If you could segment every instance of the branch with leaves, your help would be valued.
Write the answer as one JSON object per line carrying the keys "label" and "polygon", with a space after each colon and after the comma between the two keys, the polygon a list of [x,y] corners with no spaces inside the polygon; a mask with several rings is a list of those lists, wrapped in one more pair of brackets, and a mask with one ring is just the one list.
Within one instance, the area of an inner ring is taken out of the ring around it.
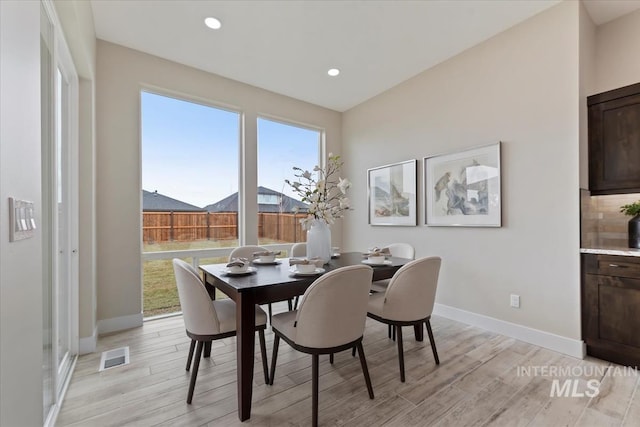
{"label": "branch with leaves", "polygon": [[[329,154],[327,164],[325,169],[316,165],[312,171],[304,170],[298,167],[293,167],[295,179],[291,181],[286,178],[285,183],[290,186],[303,202],[309,205],[307,217],[300,220],[303,227],[308,230],[315,219],[324,220],[328,224],[333,224],[336,219],[343,217],[345,211],[350,209],[350,201],[345,195],[351,185],[349,181],[340,177],[339,172],[343,164],[339,155]],[[295,212],[299,210],[294,207]]]}

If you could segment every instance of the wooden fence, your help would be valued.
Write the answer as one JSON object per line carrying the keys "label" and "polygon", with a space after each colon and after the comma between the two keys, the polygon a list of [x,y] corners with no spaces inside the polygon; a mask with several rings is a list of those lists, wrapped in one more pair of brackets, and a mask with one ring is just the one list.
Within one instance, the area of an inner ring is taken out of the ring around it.
{"label": "wooden fence", "polygon": [[[238,220],[237,213],[176,212],[143,212],[143,243],[157,243],[175,241],[217,240],[236,239],[238,235]],[[306,234],[298,221],[306,215],[290,213],[262,213],[258,214],[258,237],[271,239],[284,242],[306,242]]]}

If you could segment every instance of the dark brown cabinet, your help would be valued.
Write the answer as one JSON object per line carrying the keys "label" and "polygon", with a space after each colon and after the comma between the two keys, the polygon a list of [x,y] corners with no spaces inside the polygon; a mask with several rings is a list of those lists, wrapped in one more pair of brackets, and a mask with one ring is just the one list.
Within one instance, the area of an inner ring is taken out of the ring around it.
{"label": "dark brown cabinet", "polygon": [[589,145],[589,188],[592,195],[614,194],[640,192],[640,83],[587,97],[588,111]]}
{"label": "dark brown cabinet", "polygon": [[587,347],[587,354],[602,359],[629,366],[640,366],[640,257],[607,255],[582,254],[582,335]]}

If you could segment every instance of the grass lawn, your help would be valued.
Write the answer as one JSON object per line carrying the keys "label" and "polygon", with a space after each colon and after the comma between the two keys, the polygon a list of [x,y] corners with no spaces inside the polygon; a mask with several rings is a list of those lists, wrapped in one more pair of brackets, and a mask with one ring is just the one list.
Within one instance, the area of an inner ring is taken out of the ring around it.
{"label": "grass lawn", "polygon": [[[143,262],[143,316],[147,317],[181,311],[171,258],[166,260],[155,260]],[[144,252],[169,251],[195,249],[204,249],[224,247],[237,247],[237,239],[227,241],[221,241],[169,242],[144,245]],[[228,257],[220,257],[218,258],[205,258],[199,260],[200,264],[210,264],[226,262]],[[216,298],[228,298],[225,294],[216,289]],[[269,242],[261,241],[260,244],[279,243],[275,241]],[[189,263],[193,261],[189,258],[183,260]]]}

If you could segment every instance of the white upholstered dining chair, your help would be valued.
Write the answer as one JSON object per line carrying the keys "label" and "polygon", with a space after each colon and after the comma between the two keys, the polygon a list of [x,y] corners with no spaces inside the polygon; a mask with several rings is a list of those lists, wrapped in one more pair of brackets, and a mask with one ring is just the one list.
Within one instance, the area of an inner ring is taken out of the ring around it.
{"label": "white upholstered dining chair", "polygon": [[[407,243],[393,243],[383,247],[383,249],[388,249],[391,256],[396,257],[410,259],[415,259],[415,250],[413,246]],[[391,279],[384,279],[382,280],[374,281],[371,286],[371,292],[378,292],[385,293]],[[389,324],[388,331],[388,337],[395,340],[395,329]]]}
{"label": "white upholstered dining chair", "polygon": [[358,265],[336,269],[316,279],[306,292],[298,310],[274,315],[272,319],[272,329],[274,333],[273,352],[270,377],[270,384],[273,384],[279,343],[281,338],[295,350],[312,355],[312,426],[318,426],[318,370],[320,354],[331,354],[353,348],[357,348],[369,396],[372,400],[374,396],[363,349],[362,341],[366,318],[369,290],[373,272],[370,266]]}
{"label": "white upholstered dining chair", "polygon": [[292,245],[290,257],[306,257],[306,252],[307,244],[304,242],[298,242],[300,243],[295,243]]}
{"label": "white upholstered dining chair", "polygon": [[[201,357],[204,344],[216,340],[236,335],[236,322],[235,303],[232,299],[211,300],[209,295],[202,281],[197,272],[192,266],[180,259],[173,259],[173,266],[186,332],[191,339],[191,343],[186,368],[189,372],[195,349],[196,353],[193,365],[187,399],[187,403],[191,405]],[[255,306],[256,328],[258,332],[264,373],[265,383],[269,384],[264,331],[266,327],[266,313],[259,307]]]}
{"label": "white upholstered dining chair", "polygon": [[433,310],[441,262],[441,257],[427,257],[409,262],[400,268],[390,280],[389,285],[384,293],[375,293],[371,295],[368,305],[368,317],[389,325],[395,328],[396,333],[401,381],[405,382],[405,378],[402,331],[402,326],[418,326],[422,329],[422,323],[426,324],[428,334],[435,362],[439,365],[439,360],[430,322],[430,318]]}

